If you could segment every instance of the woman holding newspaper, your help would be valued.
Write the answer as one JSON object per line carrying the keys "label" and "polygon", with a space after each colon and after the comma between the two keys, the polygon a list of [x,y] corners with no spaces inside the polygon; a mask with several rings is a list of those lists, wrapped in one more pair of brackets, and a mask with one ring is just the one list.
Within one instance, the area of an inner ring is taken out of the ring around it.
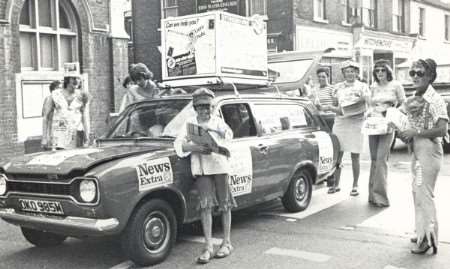
{"label": "woman holding newspaper", "polygon": [[436,216],[436,210],[434,202],[434,188],[443,158],[443,151],[441,140],[447,133],[448,123],[449,118],[447,112],[446,105],[443,99],[435,90],[432,85],[437,75],[435,61],[431,59],[419,60],[413,62],[409,72],[416,90],[414,96],[408,98],[404,104],[403,108],[407,113],[409,126],[404,130],[399,133],[400,137],[406,141],[410,141],[410,146],[412,150],[412,160],[411,165],[413,181],[412,186],[412,190],[415,209],[415,230],[417,237],[410,239],[417,244],[411,251],[414,254],[425,254],[432,246],[433,254],[437,254],[438,234],[438,224]]}
{"label": "woman holding newspaper", "polygon": [[338,167],[335,173],[334,185],[329,188],[328,193],[331,194],[340,191],[339,182],[340,182],[341,164],[344,152],[350,152],[351,154],[353,177],[353,186],[350,195],[355,196],[359,195],[358,188],[358,181],[360,173],[360,162],[359,158],[363,143],[363,136],[361,132],[362,125],[365,117],[369,95],[369,90],[367,85],[357,80],[359,69],[359,64],[352,61],[346,61],[342,63],[341,70],[346,80],[335,85],[336,92],[335,96],[338,106],[328,105],[322,107],[323,110],[335,111],[336,115],[333,131],[337,137],[341,146],[341,150],[338,157]]}
{"label": "woman holding newspaper", "polygon": [[371,159],[371,164],[369,180],[369,195],[368,199],[369,203],[377,207],[385,207],[389,206],[389,200],[387,194],[387,189],[388,159],[390,151],[390,147],[394,138],[394,134],[393,129],[387,126],[387,122],[385,118],[386,112],[389,107],[396,107],[405,101],[405,93],[401,84],[393,79],[393,73],[388,61],[382,59],[375,62],[373,70],[373,76],[375,81],[371,86],[371,97],[369,115],[366,124],[372,123],[381,127],[372,133],[368,133],[369,146]]}
{"label": "woman holding newspaper", "polygon": [[[197,259],[197,263],[208,263],[213,256],[217,258],[222,258],[230,255],[233,250],[230,239],[231,223],[231,208],[236,206],[235,200],[232,196],[228,180],[228,172],[229,168],[226,150],[222,151],[217,148],[217,144],[233,138],[233,134],[229,126],[224,122],[222,118],[212,114],[213,106],[214,93],[208,89],[204,88],[200,88],[193,92],[193,106],[196,112],[197,116],[187,120],[186,125],[176,139],[174,143],[176,152],[179,157],[186,157],[191,154],[191,170],[195,180],[195,184],[199,192],[200,200],[198,207],[201,215],[201,220],[205,238],[205,247],[202,253]],[[214,255],[212,240],[212,211],[217,205],[222,214],[222,222],[224,233],[224,237],[221,245],[218,251]],[[199,137],[205,136],[205,141],[214,140],[214,146],[210,143],[204,144]]]}

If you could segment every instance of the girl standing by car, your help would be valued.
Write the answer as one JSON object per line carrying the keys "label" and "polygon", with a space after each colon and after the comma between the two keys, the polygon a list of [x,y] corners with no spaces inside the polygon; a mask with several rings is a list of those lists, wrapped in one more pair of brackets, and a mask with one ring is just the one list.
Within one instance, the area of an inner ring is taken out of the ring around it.
{"label": "girl standing by car", "polygon": [[[228,176],[229,170],[229,165],[227,157],[213,152],[209,146],[196,143],[191,140],[187,130],[190,124],[197,125],[220,141],[230,140],[233,136],[231,129],[220,117],[212,114],[213,106],[214,93],[208,89],[204,88],[200,88],[193,92],[193,106],[196,112],[197,116],[187,120],[186,125],[177,137],[174,143],[175,149],[179,157],[184,157],[191,156],[191,169],[200,198],[198,208],[200,212],[202,225],[205,238],[205,246],[201,255],[197,258],[197,262],[202,264],[207,263],[213,256],[217,258],[222,258],[230,255],[233,250],[230,237],[231,231],[231,208],[235,207],[236,203],[231,193]],[[213,254],[212,233],[212,211],[217,205],[222,214],[222,222],[224,233],[224,237],[221,246],[215,255]]]}
{"label": "girl standing by car", "polygon": [[[369,194],[368,201],[375,206],[380,207],[385,207],[389,206],[389,200],[387,194],[387,189],[388,159],[392,142],[394,138],[393,128],[389,128],[385,134],[373,135],[368,135],[371,163],[369,182]],[[396,107],[405,101],[405,93],[401,84],[393,79],[393,73],[388,61],[382,59],[375,62],[373,70],[373,76],[375,81],[371,87],[371,108],[370,117],[384,117],[386,113],[387,108],[392,106]]]}
{"label": "girl standing by car", "polygon": [[[438,224],[436,216],[436,208],[434,202],[434,189],[441,166],[443,158],[443,151],[441,140],[447,133],[449,119],[445,102],[441,96],[436,92],[432,85],[437,76],[435,60],[430,59],[420,60],[413,62],[409,74],[411,77],[416,91],[414,95],[406,100],[404,108],[407,112],[408,120],[411,127],[403,132],[399,132],[399,136],[406,141],[411,141],[410,146],[412,150],[412,156],[411,167],[413,180],[412,185],[412,190],[415,209],[415,230],[417,237],[410,240],[418,244],[410,251],[414,254],[425,254],[431,246],[433,249],[433,253],[437,254],[438,234]],[[422,101],[423,105],[421,109],[417,109],[418,106],[412,104],[421,103],[417,101]]]}
{"label": "girl standing by car", "polygon": [[367,85],[357,80],[359,70],[359,66],[356,62],[350,61],[346,61],[342,63],[341,68],[345,81],[335,85],[336,92],[335,96],[338,106],[329,105],[321,107],[322,109],[332,111],[336,113],[335,122],[333,128],[333,132],[338,138],[341,148],[338,156],[337,167],[335,174],[334,184],[329,188],[328,193],[334,193],[340,191],[339,183],[340,181],[342,159],[344,152],[350,152],[351,154],[353,177],[353,186],[350,195],[355,196],[359,195],[358,188],[358,183],[360,172],[360,162],[359,157],[362,150],[363,138],[361,131],[362,125],[365,117],[364,113],[366,112],[369,95],[369,90]]}

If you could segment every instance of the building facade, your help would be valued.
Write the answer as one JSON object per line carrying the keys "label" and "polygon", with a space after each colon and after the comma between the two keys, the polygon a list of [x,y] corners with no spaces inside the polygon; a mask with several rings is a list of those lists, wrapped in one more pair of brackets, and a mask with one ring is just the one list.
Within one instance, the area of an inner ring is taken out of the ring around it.
{"label": "building facade", "polygon": [[98,136],[105,131],[107,118],[110,112],[114,111],[122,92],[121,80],[128,74],[128,42],[129,38],[124,29],[123,19],[117,20],[118,16],[123,16],[123,0],[0,0],[0,145],[0,159],[24,153],[24,142],[30,137],[42,135],[42,119],[41,115],[43,99],[49,94],[48,86],[51,81],[63,79],[63,65],[67,62],[79,62],[83,87],[92,96],[90,110],[92,131]]}
{"label": "building facade", "polygon": [[336,82],[342,79],[338,66],[341,61],[351,59],[358,61],[361,66],[360,78],[370,83],[373,62],[382,58],[391,62],[398,77],[405,82],[409,79],[406,75],[411,59],[422,57],[431,57],[437,59],[440,66],[440,79],[450,81],[445,75],[450,76],[444,69],[449,63],[450,57],[439,57],[439,55],[450,55],[450,49],[448,40],[450,33],[449,19],[450,4],[439,0],[279,0],[161,0],[155,1],[133,0],[134,49],[135,53],[132,61],[146,63],[154,72],[157,79],[161,79],[161,58],[159,47],[161,43],[160,19],[170,16],[179,16],[219,9],[244,16],[258,14],[267,16],[268,32],[267,44],[269,52],[318,50],[333,47],[334,51],[323,58],[322,64],[331,68],[332,82]]}

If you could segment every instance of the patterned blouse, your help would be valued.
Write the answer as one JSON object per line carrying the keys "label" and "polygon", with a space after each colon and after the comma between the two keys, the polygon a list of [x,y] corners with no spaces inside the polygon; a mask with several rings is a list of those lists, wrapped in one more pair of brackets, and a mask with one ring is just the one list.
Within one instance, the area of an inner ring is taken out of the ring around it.
{"label": "patterned blouse", "polygon": [[[430,84],[422,97],[425,99],[425,104],[423,109],[421,113],[417,116],[408,113],[408,120],[411,125],[411,127],[417,130],[430,129],[435,126],[439,119],[443,119],[449,122],[449,118],[447,112],[447,107],[445,102],[443,99],[435,90]],[[440,143],[442,138],[438,138],[438,140]],[[403,109],[407,110],[406,108]]]}

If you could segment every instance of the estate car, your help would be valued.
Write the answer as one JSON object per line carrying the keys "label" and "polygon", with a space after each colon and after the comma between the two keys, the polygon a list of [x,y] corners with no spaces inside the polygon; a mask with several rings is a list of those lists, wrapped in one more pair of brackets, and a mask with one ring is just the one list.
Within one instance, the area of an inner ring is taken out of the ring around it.
{"label": "estate car", "polygon": [[[174,140],[188,117],[195,115],[191,95],[178,95],[132,104],[122,113],[106,135],[97,141],[95,146],[70,150],[40,152],[15,158],[0,166],[0,217],[7,222],[20,226],[25,239],[39,247],[59,245],[69,236],[78,237],[120,235],[124,253],[138,265],[149,265],[164,261],[176,240],[178,228],[183,224],[199,220],[199,214],[195,209],[198,202],[198,193],[193,184],[195,180],[190,172],[190,159],[177,157],[173,145]],[[334,173],[339,145],[335,137],[310,101],[306,99],[284,96],[272,88],[237,91],[216,91],[215,110],[233,130],[234,138],[226,146],[230,152],[230,186],[238,204],[237,210],[280,197],[286,211],[295,212],[307,209],[312,193],[312,185],[325,180]]]}

